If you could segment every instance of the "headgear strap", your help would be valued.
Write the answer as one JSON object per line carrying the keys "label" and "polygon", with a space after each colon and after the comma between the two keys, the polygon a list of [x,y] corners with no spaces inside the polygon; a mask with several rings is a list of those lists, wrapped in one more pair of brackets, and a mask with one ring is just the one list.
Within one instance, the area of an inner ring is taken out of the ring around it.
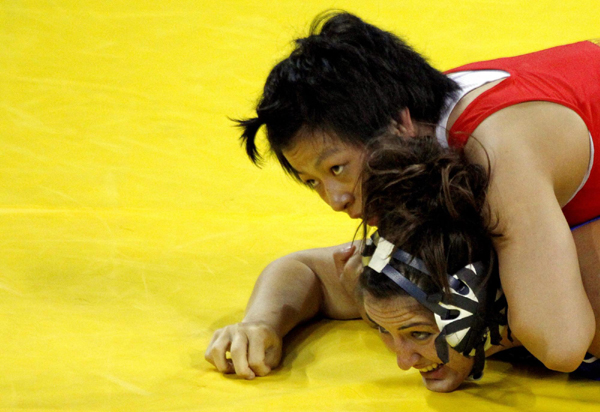
{"label": "headgear strap", "polygon": [[492,345],[499,345],[501,340],[501,327],[507,324],[506,311],[506,300],[500,288],[497,274],[487,275],[482,262],[468,264],[453,275],[446,275],[449,283],[450,293],[446,294],[441,292],[429,295],[389,263],[393,260],[404,263],[426,276],[432,276],[423,261],[402,250],[395,248],[393,244],[381,237],[376,232],[366,243],[363,253],[363,265],[385,275],[425,307],[433,312],[440,332],[435,341],[436,352],[441,361],[446,364],[449,360],[448,345],[466,357],[474,357],[474,365],[470,375],[474,379],[481,378],[485,362],[485,350]]}

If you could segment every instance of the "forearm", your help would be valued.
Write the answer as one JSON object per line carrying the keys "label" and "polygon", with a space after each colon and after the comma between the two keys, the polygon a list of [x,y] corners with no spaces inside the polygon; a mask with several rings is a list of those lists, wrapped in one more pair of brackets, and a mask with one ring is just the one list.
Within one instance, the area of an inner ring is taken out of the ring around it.
{"label": "forearm", "polygon": [[344,288],[334,257],[340,246],[297,252],[276,260],[265,268],[259,277],[247,306],[245,316],[242,322],[226,326],[215,332],[205,354],[205,359],[216,367],[221,373],[234,373],[247,379],[252,379],[256,376],[264,376],[280,363],[282,352],[282,338],[298,324],[315,316],[319,313],[337,319],[349,319],[358,317],[357,304]]}
{"label": "forearm", "polygon": [[[524,217],[505,226],[502,237],[494,241],[499,258],[500,279],[508,302],[508,320],[513,333],[530,352],[550,369],[565,372],[570,372],[578,367],[591,343],[595,330],[594,314],[582,282],[575,246],[568,226],[559,207],[555,205],[551,208],[531,211]],[[512,210],[513,215],[517,215],[519,210]]]}
{"label": "forearm", "polygon": [[[509,323],[515,335],[527,349],[549,369],[564,372],[572,372],[580,365],[592,341],[595,328],[595,322],[592,311],[586,305],[582,304],[577,307],[562,307],[563,313],[557,315],[551,320],[544,316],[536,318],[532,316],[517,319],[509,314]],[[577,314],[571,317],[568,313]]]}
{"label": "forearm", "polygon": [[280,337],[284,336],[293,328],[300,323],[313,317],[318,313],[323,298],[319,279],[311,268],[296,258],[296,253],[278,259],[267,266],[258,278],[245,312],[244,322],[261,322],[271,326]]}
{"label": "forearm", "polygon": [[[570,372],[579,366],[593,338],[595,330],[594,314],[582,284],[577,265],[570,253],[566,249],[564,254],[552,265],[544,265],[547,259],[530,254],[529,259],[521,258],[521,264],[515,265],[508,264],[500,265],[500,275],[509,305],[508,320],[513,333],[530,352],[550,369],[565,372]],[[554,238],[545,242],[547,247],[551,249]]]}
{"label": "forearm", "polygon": [[[595,330],[595,320],[591,306],[580,281],[566,279],[568,271],[562,270],[563,278],[555,273],[556,269],[546,270],[547,282],[532,282],[526,274],[532,274],[536,268],[522,265],[520,276],[511,277],[517,280],[518,284],[507,277],[502,279],[509,305],[508,321],[513,333],[528,350],[549,369],[565,372],[570,372],[579,366],[593,338]],[[553,275],[555,280],[549,280]]]}

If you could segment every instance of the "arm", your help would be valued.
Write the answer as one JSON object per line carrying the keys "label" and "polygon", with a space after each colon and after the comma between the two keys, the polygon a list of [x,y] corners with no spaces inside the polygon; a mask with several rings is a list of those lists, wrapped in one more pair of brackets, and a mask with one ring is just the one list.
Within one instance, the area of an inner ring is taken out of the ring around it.
{"label": "arm", "polygon": [[[508,321],[513,331],[527,349],[550,369],[566,372],[573,371],[578,367],[591,343],[595,329],[595,322],[589,301],[582,284],[573,244],[566,222],[560,220],[561,215],[549,213],[544,216],[544,212],[538,210],[539,214],[518,228],[507,226],[506,235],[495,242],[499,258],[500,276],[509,304]],[[543,244],[543,248],[527,247],[532,245]]]}
{"label": "arm", "polygon": [[576,246],[583,283],[594,312],[596,321],[596,333],[588,352],[599,358],[600,358],[600,277],[600,266],[600,220],[597,220],[576,229],[572,232]]}
{"label": "arm", "polygon": [[[529,103],[502,110],[485,121],[474,133],[486,148],[491,158],[492,172],[488,200],[493,217],[497,217],[499,222],[498,230],[503,236],[495,239],[495,246],[498,253],[501,282],[509,304],[509,323],[513,332],[527,349],[550,369],[568,372],[574,370],[581,362],[595,332],[595,319],[583,286],[573,239],[560,206],[576,188],[578,173],[572,173],[566,165],[578,165],[573,159],[586,158],[579,151],[576,137],[583,136],[587,146],[587,131],[578,116],[561,106],[544,103]],[[470,144],[470,155],[485,165],[484,156],[475,142]],[[566,148],[564,144],[567,131],[575,135]]]}
{"label": "arm", "polygon": [[[216,331],[206,351],[205,358],[223,373],[234,373],[248,379],[268,374],[281,361],[282,338],[295,326],[320,314],[335,319],[351,319],[360,317],[358,308],[353,296],[348,292],[340,280],[342,259],[346,260],[355,252],[355,248],[348,248],[348,243],[344,251],[342,246],[296,252],[278,259],[267,266],[258,278],[247,306],[243,321]],[[227,359],[228,350],[231,354],[231,359]]]}

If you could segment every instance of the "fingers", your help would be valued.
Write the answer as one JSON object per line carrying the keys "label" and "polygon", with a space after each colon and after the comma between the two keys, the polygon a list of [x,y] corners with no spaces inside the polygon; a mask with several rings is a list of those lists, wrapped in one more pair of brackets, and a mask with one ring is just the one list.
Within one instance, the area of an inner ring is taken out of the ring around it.
{"label": "fingers", "polygon": [[281,360],[282,354],[282,348],[281,344],[276,344],[267,348],[265,352],[265,359],[264,363],[271,369],[278,366]]}
{"label": "fingers", "polygon": [[346,263],[354,253],[357,247],[353,244],[352,245],[346,246],[334,252],[333,256],[336,269],[337,273],[341,275],[344,271],[344,267]]}
{"label": "fingers", "polygon": [[281,357],[281,345],[278,339],[273,339],[273,337],[269,335],[264,339],[250,341],[248,348],[248,359],[250,368],[254,371],[257,376],[265,376],[271,372],[272,368],[277,366],[279,364]]}
{"label": "fingers", "polygon": [[248,349],[248,363],[250,368],[254,371],[256,375],[260,376],[264,376],[268,374],[271,370],[271,368],[265,364],[265,348],[264,341],[258,341],[256,342],[250,342]]}
{"label": "fingers", "polygon": [[264,360],[264,364],[270,369],[277,367],[280,363],[282,355],[282,341],[277,336],[273,335],[274,339],[267,345],[264,351],[265,355]]}
{"label": "fingers", "polygon": [[[272,328],[263,324],[248,324],[240,323],[235,325],[231,325],[216,331],[205,354],[205,359],[212,364],[222,373],[233,373],[245,379],[253,379],[257,376],[264,376],[270,373],[273,367],[277,366],[281,359],[281,339]],[[229,351],[231,358],[226,358]]]}
{"label": "fingers", "polygon": [[345,261],[344,268],[342,272],[339,277],[341,283],[347,294],[351,297],[356,297],[356,289],[360,275],[363,270],[361,254],[354,250],[354,254]]}
{"label": "fingers", "polygon": [[254,379],[256,375],[253,370],[249,367],[248,358],[248,337],[243,333],[237,333],[234,337],[231,346],[231,358],[237,375],[246,379]]}
{"label": "fingers", "polygon": [[219,372],[226,374],[234,373],[235,372],[233,364],[231,360],[227,358],[227,353],[230,349],[231,341],[228,331],[224,329],[216,331],[205,353],[205,359],[210,363],[214,365]]}

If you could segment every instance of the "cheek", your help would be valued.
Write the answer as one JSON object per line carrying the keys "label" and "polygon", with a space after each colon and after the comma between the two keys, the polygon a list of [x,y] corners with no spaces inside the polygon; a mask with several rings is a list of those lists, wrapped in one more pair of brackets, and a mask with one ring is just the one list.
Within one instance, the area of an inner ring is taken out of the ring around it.
{"label": "cheek", "polygon": [[325,192],[322,187],[322,185],[319,185],[315,190],[315,191],[321,199],[327,203],[327,200]]}
{"label": "cheek", "polygon": [[385,345],[389,350],[395,353],[395,348],[393,342],[393,340],[390,334],[386,334],[378,332],[378,334]]}
{"label": "cheek", "polygon": [[350,178],[353,189],[354,187],[356,190],[360,189],[360,185],[362,169],[358,168],[357,168],[350,173],[351,177]]}

